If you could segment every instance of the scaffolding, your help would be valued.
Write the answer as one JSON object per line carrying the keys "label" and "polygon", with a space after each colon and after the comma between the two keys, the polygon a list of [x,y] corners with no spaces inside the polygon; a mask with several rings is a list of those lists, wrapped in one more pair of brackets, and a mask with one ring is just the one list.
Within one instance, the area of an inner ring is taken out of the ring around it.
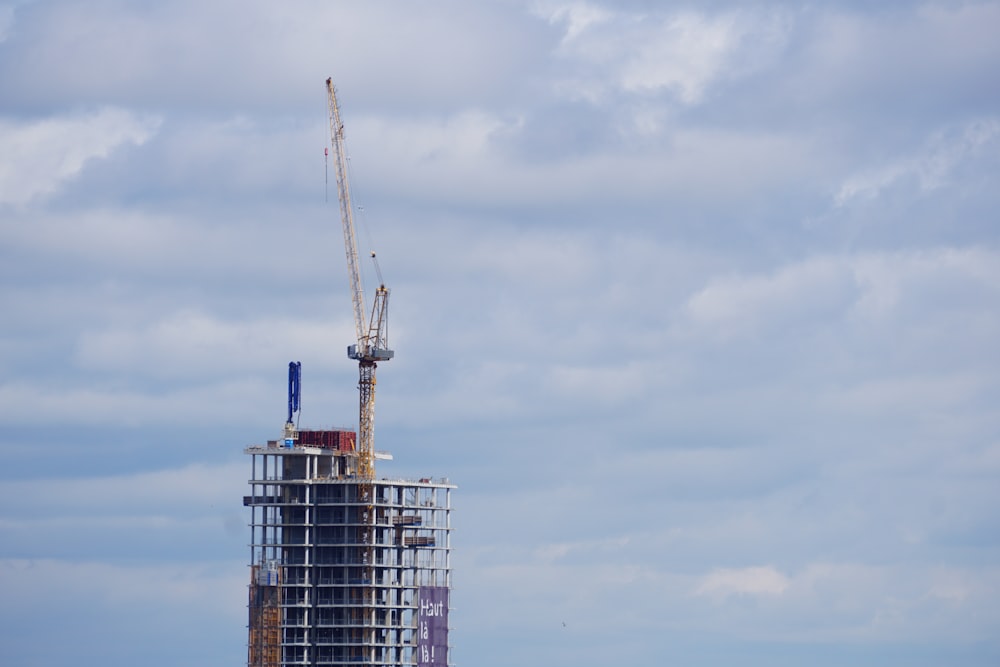
{"label": "scaffolding", "polygon": [[249,598],[249,638],[248,661],[249,667],[281,667],[281,647],[280,568],[276,562],[272,561],[251,566],[251,580]]}
{"label": "scaffolding", "polygon": [[445,480],[366,479],[358,474],[357,455],[351,450],[274,442],[245,449],[252,459],[251,492],[243,501],[251,510],[251,543],[250,667],[283,667],[295,665],[342,667],[362,665],[440,667],[451,665],[448,635],[451,577],[450,550],[452,485]]}

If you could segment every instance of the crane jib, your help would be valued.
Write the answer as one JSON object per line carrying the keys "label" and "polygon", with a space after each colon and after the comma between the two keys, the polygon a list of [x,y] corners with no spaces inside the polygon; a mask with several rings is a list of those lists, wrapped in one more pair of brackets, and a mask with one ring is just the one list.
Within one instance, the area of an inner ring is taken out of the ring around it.
{"label": "crane jib", "polygon": [[364,323],[365,303],[355,235],[351,200],[347,177],[346,156],[344,141],[344,130],[333,84],[331,79],[326,80],[329,96],[329,110],[331,129],[331,144],[333,149],[335,174],[342,225],[343,229],[355,325],[356,340],[359,347],[364,347],[365,329]]}

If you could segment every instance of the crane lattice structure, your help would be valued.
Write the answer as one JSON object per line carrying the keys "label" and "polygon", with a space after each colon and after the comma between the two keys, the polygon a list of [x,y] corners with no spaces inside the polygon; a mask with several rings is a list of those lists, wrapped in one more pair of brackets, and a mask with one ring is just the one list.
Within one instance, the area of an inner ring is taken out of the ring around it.
{"label": "crane lattice structure", "polygon": [[382,282],[377,289],[370,317],[366,324],[365,311],[365,299],[359,264],[352,205],[348,183],[346,150],[344,140],[344,129],[332,80],[328,78],[326,82],[328,93],[330,125],[336,180],[349,276],[357,343],[348,346],[348,357],[359,361],[359,429],[357,446],[359,459],[358,473],[361,478],[370,479],[374,477],[374,443],[375,373],[377,362],[391,360],[395,352],[388,348],[388,329],[387,314],[389,290]]}

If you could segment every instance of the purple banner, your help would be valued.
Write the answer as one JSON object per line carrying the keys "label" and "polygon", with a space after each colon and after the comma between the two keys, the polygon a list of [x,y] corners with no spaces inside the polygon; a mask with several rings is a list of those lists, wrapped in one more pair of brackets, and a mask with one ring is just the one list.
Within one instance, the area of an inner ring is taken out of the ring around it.
{"label": "purple banner", "polygon": [[421,586],[419,590],[419,596],[417,654],[417,664],[424,667],[447,667],[448,653],[448,597],[449,589],[445,587],[431,587]]}

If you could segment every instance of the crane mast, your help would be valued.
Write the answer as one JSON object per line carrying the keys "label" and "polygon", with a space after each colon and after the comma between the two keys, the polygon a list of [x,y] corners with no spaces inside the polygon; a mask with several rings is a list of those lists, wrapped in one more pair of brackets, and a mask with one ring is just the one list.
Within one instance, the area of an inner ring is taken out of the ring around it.
{"label": "crane mast", "polygon": [[357,445],[358,455],[358,477],[369,480],[374,478],[374,441],[375,373],[377,362],[391,360],[395,354],[388,346],[388,327],[387,314],[389,290],[383,283],[376,290],[370,318],[365,322],[365,302],[360,270],[347,172],[347,162],[343,126],[332,80],[328,78],[326,82],[328,95],[331,143],[333,151],[335,174],[349,276],[356,335],[356,343],[348,346],[348,357],[359,361],[359,429]]}

